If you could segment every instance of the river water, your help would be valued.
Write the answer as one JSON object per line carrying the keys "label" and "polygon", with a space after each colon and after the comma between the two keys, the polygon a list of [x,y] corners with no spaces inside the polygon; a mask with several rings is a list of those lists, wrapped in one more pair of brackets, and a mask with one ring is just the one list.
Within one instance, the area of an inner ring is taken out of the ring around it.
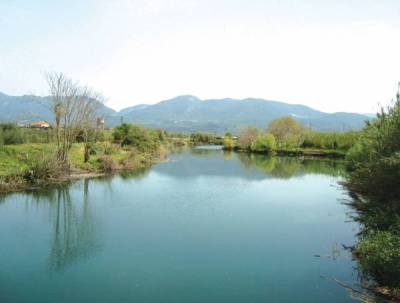
{"label": "river water", "polygon": [[348,208],[341,202],[348,197],[337,183],[344,174],[343,165],[337,162],[322,160],[304,160],[293,158],[277,158],[224,152],[220,150],[198,148],[170,154],[167,162],[158,164],[147,170],[104,178],[82,180],[72,184],[39,191],[0,196],[0,303],[93,302],[308,302],[354,302],[347,291],[331,279],[335,278],[351,286],[358,281],[350,253],[341,246],[354,244],[357,225],[349,221]]}

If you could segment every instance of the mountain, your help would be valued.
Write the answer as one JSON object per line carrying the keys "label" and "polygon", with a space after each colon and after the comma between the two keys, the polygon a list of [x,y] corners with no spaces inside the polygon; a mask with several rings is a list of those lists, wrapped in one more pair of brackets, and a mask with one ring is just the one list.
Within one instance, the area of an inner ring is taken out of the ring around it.
{"label": "mountain", "polygon": [[229,131],[237,132],[242,125],[255,125],[264,129],[273,119],[284,116],[291,116],[306,126],[311,126],[312,128],[324,131],[356,130],[361,128],[369,117],[361,114],[340,112],[336,113],[325,113],[303,105],[297,105],[280,102],[254,98],[240,99],[216,99],[202,100],[193,96],[180,96],[175,98],[143,107],[134,107],[124,110],[123,118],[125,122],[138,123],[154,127],[159,127],[174,131],[180,131],[189,132],[201,130],[219,133]]}
{"label": "mountain", "polygon": [[[16,96],[10,96],[0,92],[0,122],[16,122],[24,124],[28,124],[35,121],[44,120],[51,122],[55,121],[52,109],[51,97],[41,97],[32,95]],[[100,115],[104,115],[107,117],[112,118],[116,115],[116,111],[106,106],[101,105],[100,110]]]}
{"label": "mountain", "polygon": [[[145,126],[162,128],[172,131],[183,132],[204,131],[222,133],[227,131],[238,132],[241,126],[248,125],[254,125],[264,129],[271,120],[283,116],[291,116],[307,127],[310,126],[315,129],[324,131],[333,130],[339,131],[344,130],[356,130],[361,128],[370,117],[361,114],[340,112],[336,113],[325,113],[306,106],[254,98],[240,99],[216,99],[202,100],[194,96],[184,95],[152,105],[143,104],[129,107],[117,112],[103,104],[101,110],[106,119],[106,124],[110,127],[119,124],[122,116],[123,122],[144,124]],[[51,111],[51,102],[50,97],[41,97],[29,95],[21,96],[10,96],[0,93],[0,121],[27,123],[39,120],[53,121],[53,115]]]}

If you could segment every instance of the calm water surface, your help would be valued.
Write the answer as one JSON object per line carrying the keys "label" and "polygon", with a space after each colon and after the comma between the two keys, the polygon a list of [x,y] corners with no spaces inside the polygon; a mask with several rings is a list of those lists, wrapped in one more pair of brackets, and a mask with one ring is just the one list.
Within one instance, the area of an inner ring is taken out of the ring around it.
{"label": "calm water surface", "polygon": [[333,302],[354,302],[347,292],[328,278],[336,278],[351,285],[357,281],[354,265],[347,251],[343,250],[341,244],[352,245],[358,226],[348,222],[347,208],[340,202],[347,195],[336,185],[344,170],[339,163],[317,160],[300,160],[292,158],[271,158],[198,149],[170,155],[169,162],[156,165],[151,169],[134,174],[101,179],[82,180],[71,185],[33,193],[18,193],[0,197],[0,302],[10,303],[85,302]]}

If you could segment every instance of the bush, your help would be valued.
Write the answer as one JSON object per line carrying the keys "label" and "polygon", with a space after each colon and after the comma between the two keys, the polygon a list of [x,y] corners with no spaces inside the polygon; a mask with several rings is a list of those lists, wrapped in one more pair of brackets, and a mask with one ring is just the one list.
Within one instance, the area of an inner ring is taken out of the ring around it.
{"label": "bush", "polygon": [[22,131],[16,124],[10,124],[12,123],[8,124],[0,124],[0,127],[2,131],[2,140],[5,145],[18,144],[20,144],[24,143],[24,139]]}
{"label": "bush", "polygon": [[159,148],[161,143],[160,138],[164,138],[164,134],[157,130],[149,130],[137,125],[123,124],[113,129],[113,138],[115,142],[117,142],[123,146],[129,146],[137,148],[141,152],[153,151]]}
{"label": "bush", "polygon": [[280,147],[287,149],[299,148],[302,143],[303,139],[303,137],[301,134],[297,134],[287,133],[283,138],[281,142]]}
{"label": "bush", "polygon": [[396,287],[400,286],[400,236],[389,231],[372,231],[363,236],[357,245],[354,252],[357,257],[364,272],[369,276],[373,277],[374,280],[380,284],[390,286]]}
{"label": "bush", "polygon": [[110,173],[114,171],[118,168],[117,164],[112,157],[107,155],[102,155],[104,156],[99,157],[98,161],[100,165],[100,170],[106,173]]}
{"label": "bush", "polygon": [[365,273],[381,286],[400,287],[400,188],[399,184],[400,176],[400,91],[395,104],[389,109],[381,111],[374,120],[367,122],[359,137],[357,142],[348,154],[349,166],[352,170],[347,183],[353,198],[351,204],[357,211],[355,218],[361,224],[361,238],[355,249],[355,255],[358,259],[362,272]]}
{"label": "bush", "polygon": [[356,142],[360,132],[348,131],[350,132],[322,132],[310,131],[304,133],[304,140],[301,146],[305,148],[330,149],[335,150],[337,149],[345,151],[348,150],[354,146]]}
{"label": "bush", "polygon": [[114,152],[114,148],[109,144],[108,144],[104,146],[104,151],[103,151],[105,155],[110,155]]}
{"label": "bush", "polygon": [[362,131],[359,139],[357,143],[350,151],[348,157],[350,161],[350,168],[354,169],[350,177],[349,183],[353,189],[358,190],[364,194],[369,194],[376,197],[378,193],[383,195],[380,197],[382,201],[388,200],[389,194],[393,198],[394,191],[397,199],[400,199],[400,190],[394,190],[398,187],[398,180],[400,172],[400,95],[394,106],[386,111],[382,110],[380,114],[378,114],[376,119],[368,122]]}
{"label": "bush", "polygon": [[269,153],[273,153],[276,149],[276,144],[275,137],[271,134],[267,134],[263,135],[260,135],[255,139],[251,145],[251,150],[257,152]]}
{"label": "bush", "polygon": [[354,170],[360,167],[360,164],[365,162],[368,161],[367,156],[368,154],[363,152],[363,146],[358,142],[354,144],[354,146],[349,149],[346,155],[347,165],[350,170]]}
{"label": "bush", "polygon": [[50,179],[55,179],[61,177],[65,172],[69,170],[67,166],[58,160],[56,154],[52,154],[48,155],[43,154],[43,155],[29,163],[27,169],[24,174],[24,179],[29,182],[34,183],[38,181],[44,181]]}
{"label": "bush", "polygon": [[400,153],[389,157],[385,157],[375,160],[375,161],[362,164],[355,162],[354,166],[357,167],[351,174],[349,186],[353,190],[362,194],[367,195],[375,200],[379,200],[382,204],[386,203],[390,203],[394,200],[400,200],[400,188],[399,184],[400,176]]}
{"label": "bush", "polygon": [[225,136],[223,142],[224,149],[231,150],[235,148],[235,143],[233,139],[231,138],[233,137]]}

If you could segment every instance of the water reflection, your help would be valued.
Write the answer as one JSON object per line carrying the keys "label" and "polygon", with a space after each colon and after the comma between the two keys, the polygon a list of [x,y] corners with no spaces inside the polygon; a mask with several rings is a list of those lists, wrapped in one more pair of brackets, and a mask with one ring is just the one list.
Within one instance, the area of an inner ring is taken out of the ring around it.
{"label": "water reflection", "polygon": [[82,201],[83,203],[81,208],[72,201],[68,187],[62,187],[57,189],[57,200],[52,202],[53,235],[50,259],[50,265],[53,270],[61,270],[73,262],[82,258],[86,258],[98,251],[101,247],[96,228],[95,219],[91,210],[89,200],[89,178],[83,181]]}
{"label": "water reflection", "polygon": [[67,185],[62,185],[50,188],[40,191],[35,191],[26,193],[28,200],[39,206],[43,206],[49,209],[51,232],[51,240],[49,256],[49,268],[56,271],[62,270],[72,263],[89,257],[93,255],[101,249],[101,240],[99,234],[99,223],[95,217],[91,207],[90,194],[90,179],[84,179],[81,183],[83,190],[71,193],[75,186]]}
{"label": "water reflection", "polygon": [[288,179],[308,174],[317,174],[338,177],[344,176],[345,172],[345,166],[343,162],[335,160],[310,158],[286,157],[270,157],[265,155],[242,153],[212,149],[192,149],[190,153],[174,154],[169,156],[174,165],[163,165],[155,167],[154,171],[177,178],[196,178],[202,176],[223,176],[231,178],[239,178],[249,180],[262,180],[270,178]]}
{"label": "water reflection", "polygon": [[238,153],[237,156],[241,163],[248,169],[254,168],[274,177],[278,178],[287,179],[297,175],[310,174],[318,174],[334,176],[336,177],[345,175],[345,167],[342,162],[338,161],[323,159],[315,159],[292,157],[269,157],[264,155],[243,153]]}

